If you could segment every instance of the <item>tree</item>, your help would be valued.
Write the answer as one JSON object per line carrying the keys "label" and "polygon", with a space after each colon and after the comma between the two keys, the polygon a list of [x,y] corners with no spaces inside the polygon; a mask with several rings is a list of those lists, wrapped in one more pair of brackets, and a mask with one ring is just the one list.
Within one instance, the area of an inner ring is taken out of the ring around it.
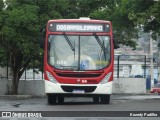
{"label": "tree", "polygon": [[[7,51],[1,48],[1,42],[0,45],[0,66],[3,67],[7,66],[8,62],[7,61]],[[4,15],[3,11],[5,7],[5,5],[3,1],[4,0],[0,0],[0,40],[1,38],[1,32],[2,28],[4,25],[4,20],[5,22],[4,18],[5,14]]]}
{"label": "tree", "polygon": [[19,80],[34,54],[39,54],[38,38],[39,34],[39,29],[40,25],[36,23],[39,21],[38,16],[38,12],[39,8],[37,6],[29,5],[25,4],[19,5],[14,1],[6,1],[7,3],[7,8],[1,12],[1,24],[3,24],[0,30],[0,48],[3,50],[7,51],[9,58],[9,63],[11,71],[11,82],[12,80],[11,89],[11,94],[18,94],[18,88]]}
{"label": "tree", "polygon": [[113,29],[116,41],[119,44],[130,46],[134,48],[136,47],[136,41],[133,40],[133,38],[137,38],[138,36],[138,32],[135,26],[134,25],[133,21],[131,21],[128,16],[129,12],[130,14],[130,10],[127,10],[129,9],[125,7],[125,0],[120,1],[118,0],[114,0],[110,1],[104,1],[102,6],[94,11],[90,13],[91,18],[93,18],[107,20],[111,21],[113,25]]}
{"label": "tree", "polygon": [[[160,1],[152,0],[141,0],[139,1],[135,1],[134,8],[129,14],[129,19],[133,21],[134,21],[135,26],[143,26],[144,30],[144,32],[148,32],[152,31],[156,34],[159,34],[160,36],[160,11],[159,13],[160,9]],[[138,9],[139,8],[141,9]]]}
{"label": "tree", "polygon": [[[68,0],[42,0],[38,1],[30,0],[32,1],[18,0],[6,0],[5,3],[7,6],[4,10],[4,4],[3,0],[0,3],[1,10],[0,11],[0,57],[5,57],[7,52],[9,59],[9,66],[11,70],[11,79],[12,83],[10,88],[11,92],[10,94],[18,94],[18,88],[19,80],[27,66],[28,66],[33,56],[38,58],[42,60],[40,56],[40,53],[42,56],[42,52],[40,49],[39,44],[39,40],[41,35],[40,31],[45,28],[46,24],[49,19],[55,19],[64,18],[61,16],[65,16],[66,18],[70,16],[74,16],[75,15],[71,13],[69,9],[71,9],[69,5],[70,1]],[[5,60],[2,60],[1,64],[6,66]],[[65,10],[68,9],[67,11]]]}

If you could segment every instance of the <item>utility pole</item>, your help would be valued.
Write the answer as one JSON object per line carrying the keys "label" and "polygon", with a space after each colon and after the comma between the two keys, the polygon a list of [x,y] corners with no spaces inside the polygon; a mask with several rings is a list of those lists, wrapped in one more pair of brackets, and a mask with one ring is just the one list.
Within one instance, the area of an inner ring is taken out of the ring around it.
{"label": "utility pole", "polygon": [[157,40],[158,44],[157,46],[158,48],[158,58],[157,62],[158,68],[158,82],[160,82],[160,51],[159,53],[160,49],[160,37],[158,37],[158,42]]}
{"label": "utility pole", "polygon": [[153,42],[152,37],[152,30],[150,33],[150,69],[151,83],[151,90],[154,86],[154,76],[153,69],[154,71],[153,62],[153,44],[152,40]]}

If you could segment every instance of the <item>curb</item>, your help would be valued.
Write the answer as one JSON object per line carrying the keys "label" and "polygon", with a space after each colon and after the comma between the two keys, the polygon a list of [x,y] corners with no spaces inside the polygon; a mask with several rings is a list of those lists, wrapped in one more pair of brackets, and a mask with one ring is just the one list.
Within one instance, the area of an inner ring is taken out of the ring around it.
{"label": "curb", "polygon": [[0,99],[25,99],[38,98],[45,98],[47,96],[43,95],[41,96],[29,95],[0,95]]}
{"label": "curb", "polygon": [[112,95],[122,95],[127,96],[127,95],[131,96],[142,95],[154,95],[154,93],[112,93]]}

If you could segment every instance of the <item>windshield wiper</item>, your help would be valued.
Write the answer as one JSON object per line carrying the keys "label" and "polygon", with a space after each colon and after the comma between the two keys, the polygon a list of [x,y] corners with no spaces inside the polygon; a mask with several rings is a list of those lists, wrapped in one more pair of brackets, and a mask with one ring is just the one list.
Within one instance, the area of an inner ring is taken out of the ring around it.
{"label": "windshield wiper", "polygon": [[93,34],[97,41],[104,53],[105,61],[106,59],[106,53],[104,44],[104,40],[102,43],[101,41],[97,34],[95,33],[93,33]]}
{"label": "windshield wiper", "polygon": [[63,34],[67,42],[72,50],[73,51],[75,51],[75,49],[68,37],[64,32]]}

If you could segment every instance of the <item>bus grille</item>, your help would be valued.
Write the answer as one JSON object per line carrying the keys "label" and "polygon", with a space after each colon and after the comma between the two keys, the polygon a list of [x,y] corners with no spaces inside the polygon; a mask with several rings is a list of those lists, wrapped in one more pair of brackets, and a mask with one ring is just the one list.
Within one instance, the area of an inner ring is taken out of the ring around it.
{"label": "bus grille", "polygon": [[94,91],[96,88],[96,86],[61,86],[62,89],[66,92],[74,92],[72,91],[76,89],[77,90],[84,90],[86,92],[84,93],[94,92]]}
{"label": "bus grille", "polygon": [[91,77],[98,77],[102,75],[100,74],[78,74],[72,73],[74,74],[69,73],[71,74],[63,73],[56,73],[56,75],[58,75],[60,77],[76,77],[80,78]]}

